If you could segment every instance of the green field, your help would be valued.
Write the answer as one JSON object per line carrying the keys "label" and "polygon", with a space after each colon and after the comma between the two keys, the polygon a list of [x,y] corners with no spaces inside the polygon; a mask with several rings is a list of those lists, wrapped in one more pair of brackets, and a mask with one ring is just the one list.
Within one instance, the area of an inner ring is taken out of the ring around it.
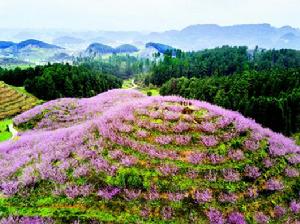
{"label": "green field", "polygon": [[122,88],[125,89],[129,89],[134,87],[132,83],[132,79],[127,79],[129,80],[125,80],[124,79]]}
{"label": "green field", "polygon": [[146,87],[142,85],[140,84],[142,83],[139,83],[135,82],[136,86],[136,88],[132,83],[132,79],[127,79],[129,80],[125,80],[124,79],[122,88],[125,89],[134,89],[138,90],[143,93],[147,95],[149,93],[151,93],[151,96],[156,96],[160,95],[159,92],[159,88],[153,87]]}
{"label": "green field", "polygon": [[295,133],[297,134],[293,135],[294,140],[295,138],[296,144],[300,145],[300,133]]}
{"label": "green field", "polygon": [[159,96],[160,94],[159,93],[159,89],[157,88],[138,88],[138,90],[147,95],[150,91],[151,92],[151,96]]}
{"label": "green field", "polygon": [[12,135],[8,130],[8,125],[12,123],[12,120],[9,120],[8,119],[0,121],[0,142],[6,141],[7,140],[11,138],[12,136]]}

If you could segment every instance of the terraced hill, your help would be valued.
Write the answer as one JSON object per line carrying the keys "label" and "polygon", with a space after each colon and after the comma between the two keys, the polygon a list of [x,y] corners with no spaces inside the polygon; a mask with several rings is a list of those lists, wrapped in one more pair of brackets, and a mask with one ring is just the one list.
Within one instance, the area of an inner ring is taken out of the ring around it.
{"label": "terraced hill", "polygon": [[14,119],[14,123],[25,130],[18,141],[0,144],[0,211],[3,217],[2,222],[21,223],[103,223],[209,223],[213,224],[276,223],[300,223],[300,181],[299,177],[300,165],[300,148],[290,139],[264,128],[239,114],[207,103],[175,97],[147,97],[134,90],[113,90],[89,99],[62,99],[46,103],[20,115]]}
{"label": "terraced hill", "polygon": [[15,115],[30,109],[36,105],[38,101],[35,97],[27,95],[7,85],[3,82],[0,81],[0,120],[4,119],[5,118],[11,117]]}

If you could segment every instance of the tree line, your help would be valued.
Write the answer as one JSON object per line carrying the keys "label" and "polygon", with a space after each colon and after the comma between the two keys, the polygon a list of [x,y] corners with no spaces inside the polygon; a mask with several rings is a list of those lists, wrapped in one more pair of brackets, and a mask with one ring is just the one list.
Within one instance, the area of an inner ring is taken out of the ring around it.
{"label": "tree line", "polygon": [[300,131],[300,68],[288,69],[275,69],[260,71],[246,71],[240,74],[236,74],[229,76],[214,76],[203,78],[188,78],[184,77],[178,78],[172,78],[163,85],[160,90],[161,95],[180,95],[184,97],[202,100],[210,102],[226,108],[238,111],[248,117],[254,118],[258,122],[275,131],[289,135]]}
{"label": "tree line", "polygon": [[131,77],[136,74],[144,73],[149,71],[151,66],[152,66],[152,62],[148,59],[136,58],[138,57],[127,55],[119,55],[113,54],[113,55],[107,58],[97,57],[99,58],[80,58],[76,60],[75,64],[84,66],[92,70],[103,73],[104,74],[111,74],[122,79],[127,79]]}
{"label": "tree line", "polygon": [[113,88],[121,88],[122,84],[122,80],[112,75],[106,74],[90,69],[83,65],[75,66],[68,64],[50,64],[43,66],[37,66],[33,68],[22,69],[18,68],[12,70],[0,69],[0,79],[8,84],[16,86],[25,86],[26,90],[41,99],[48,100],[64,97],[90,97]]}
{"label": "tree line", "polygon": [[177,50],[175,56],[173,52],[166,52],[162,60],[153,65],[150,74],[144,78],[145,85],[153,84],[161,87],[160,92],[163,95],[180,95],[189,98],[204,100],[224,107],[230,109],[239,111],[246,116],[253,118],[258,122],[276,131],[289,135],[300,131],[300,55],[300,51],[290,49],[272,50],[264,50],[257,47],[253,50],[250,50],[246,47],[236,47],[224,46],[213,49],[208,49],[197,52],[183,52]]}
{"label": "tree line", "polygon": [[155,85],[160,86],[172,78],[176,78],[185,77],[190,78],[195,77],[199,78],[209,76],[226,76],[247,71],[260,71],[274,69],[274,68],[278,69],[295,68],[300,67],[300,51],[287,49],[277,50],[267,50],[259,49],[258,47],[251,51],[246,47],[236,47],[225,46],[217,48],[204,50],[197,52],[182,52],[177,49],[175,57],[173,51],[165,54],[162,60],[156,64],[152,65],[151,74],[145,78],[145,83],[147,84],[151,83]]}

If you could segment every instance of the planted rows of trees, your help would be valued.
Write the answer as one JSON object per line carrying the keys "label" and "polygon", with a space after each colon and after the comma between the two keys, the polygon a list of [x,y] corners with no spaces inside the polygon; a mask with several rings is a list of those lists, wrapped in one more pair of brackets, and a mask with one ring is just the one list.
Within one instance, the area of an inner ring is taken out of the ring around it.
{"label": "planted rows of trees", "polygon": [[300,131],[300,68],[294,69],[281,70],[275,69],[267,71],[256,71],[246,72],[229,76],[223,76],[217,77],[215,76],[203,78],[187,78],[183,77],[177,79],[173,78],[164,84],[160,90],[161,95],[180,95],[189,98],[198,99],[216,104],[229,109],[239,111],[246,116],[253,118],[258,122],[275,131],[289,135]]}
{"label": "planted rows of trees", "polygon": [[26,90],[41,99],[48,100],[64,97],[90,97],[113,88],[120,88],[122,85],[122,80],[114,76],[106,74],[93,70],[81,65],[79,66],[74,66],[67,64],[49,64],[44,66],[38,66],[34,68],[22,69],[18,68],[11,70],[0,70],[0,79],[8,84],[18,86],[25,86]]}

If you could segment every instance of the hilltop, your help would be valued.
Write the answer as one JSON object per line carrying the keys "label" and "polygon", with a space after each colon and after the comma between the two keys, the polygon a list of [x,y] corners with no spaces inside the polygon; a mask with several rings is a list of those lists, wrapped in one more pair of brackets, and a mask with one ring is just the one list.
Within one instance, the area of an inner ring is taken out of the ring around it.
{"label": "hilltop", "polygon": [[115,48],[111,47],[111,46],[98,43],[94,43],[90,45],[89,46],[85,51],[85,52],[80,55],[83,57],[94,57],[103,55],[108,54],[123,54],[121,53],[129,54],[138,53],[137,55],[142,58],[152,58],[153,60],[153,56],[158,53],[163,54],[164,54],[168,51],[173,51],[174,53],[176,49],[168,45],[167,45],[160,43],[156,43],[150,42],[145,44],[144,48],[139,49],[133,45],[129,44],[124,44],[119,46]]}
{"label": "hilltop", "polygon": [[22,49],[28,47],[42,48],[47,49],[61,49],[61,47],[54,45],[46,43],[42,41],[31,39],[27,40],[21,42],[15,45],[18,49]]}
{"label": "hilltop", "polygon": [[106,45],[98,43],[92,43],[94,44],[89,45],[85,52],[87,54],[93,56],[104,54],[111,54],[115,52],[113,51],[115,51],[113,47]]}
{"label": "hilltop", "polygon": [[153,48],[158,51],[158,52],[163,54],[167,52],[167,51],[176,50],[172,47],[164,44],[158,43],[157,43],[150,42],[146,44],[146,48]]}
{"label": "hilltop", "polygon": [[13,46],[16,44],[14,42],[6,41],[0,41],[0,49],[5,49]]}
{"label": "hilltop", "polygon": [[300,206],[299,197],[300,181],[299,177],[300,161],[300,148],[290,139],[263,128],[252,120],[245,118],[240,114],[204,102],[176,97],[148,97],[135,90],[112,90],[94,97],[85,99],[76,99],[66,98],[48,102],[16,117],[13,121],[22,132],[18,141],[0,144],[0,181],[1,185],[0,210],[4,217],[13,214],[24,218],[12,217],[2,220],[19,222],[23,220],[66,223],[81,221],[88,222],[94,220],[115,223],[226,223],[237,224],[250,223],[283,222],[295,223],[299,220]]}
{"label": "hilltop", "polygon": [[27,39],[29,40],[22,41],[18,43],[4,41],[0,41],[0,63],[5,66],[29,65],[33,64],[40,63],[50,62],[56,54],[62,53],[66,51],[64,48],[38,40],[32,39]]}
{"label": "hilltop", "polygon": [[0,41],[0,49],[14,48],[16,50],[20,50],[25,48],[28,47],[42,48],[47,49],[61,49],[61,47],[54,45],[46,43],[45,42],[33,39],[27,39],[29,40],[22,41],[18,43],[11,42],[5,41]]}
{"label": "hilltop", "polygon": [[121,45],[115,48],[115,53],[131,53],[138,52],[139,50],[138,48],[133,45],[128,44],[125,44]]}
{"label": "hilltop", "polygon": [[112,47],[108,45],[106,45],[99,43],[94,43],[90,45],[89,45],[87,49],[85,50],[84,55],[87,56],[92,56],[92,57],[101,55],[105,54],[122,53],[131,53],[138,52],[139,50],[139,49],[132,45],[128,44],[121,45],[115,48]]}

